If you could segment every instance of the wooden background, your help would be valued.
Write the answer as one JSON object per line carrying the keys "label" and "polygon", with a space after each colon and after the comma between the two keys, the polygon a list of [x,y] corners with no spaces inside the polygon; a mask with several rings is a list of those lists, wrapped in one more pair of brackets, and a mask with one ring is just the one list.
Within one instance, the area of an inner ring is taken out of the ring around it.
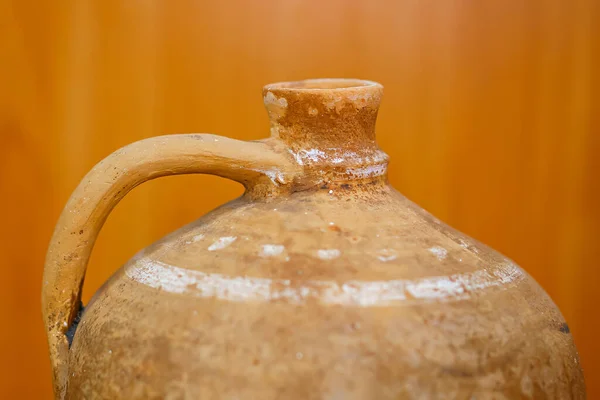
{"label": "wooden background", "polygon": [[[265,83],[314,77],[355,77],[380,81],[386,88],[378,125],[380,146],[392,157],[390,180],[400,191],[448,223],[515,259],[545,287],[564,313],[579,348],[591,399],[600,398],[599,293],[600,263],[600,148],[599,101],[600,9],[598,0],[536,0],[268,1],[224,1],[78,0],[66,1],[0,0],[0,282],[1,342],[0,398],[50,399],[50,373],[40,309],[40,290],[44,253],[59,212],[79,180],[102,157],[132,141],[164,133],[213,132],[241,139],[256,139],[268,135],[267,117],[262,105],[261,88]],[[85,301],[105,279],[139,249],[242,192],[237,184],[215,177],[191,176],[155,180],[135,190],[117,207],[102,232],[92,258],[85,290]]]}

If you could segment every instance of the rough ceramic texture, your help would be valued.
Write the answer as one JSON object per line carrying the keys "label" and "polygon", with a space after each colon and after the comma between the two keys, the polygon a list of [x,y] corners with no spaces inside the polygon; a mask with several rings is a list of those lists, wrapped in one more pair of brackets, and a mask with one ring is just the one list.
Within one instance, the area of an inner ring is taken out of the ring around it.
{"label": "rough ceramic texture", "polygon": [[[117,151],[95,167],[72,195],[59,221],[48,252],[44,278],[43,307],[51,353],[56,397],[71,399],[489,399],[584,399],[585,389],[579,360],[569,329],[557,308],[534,280],[509,259],[445,225],[395,191],[386,180],[387,157],[376,145],[374,127],[383,87],[373,82],[348,80],[317,80],[269,85],[262,92],[271,121],[271,139],[248,143],[210,135],[172,135],[140,141]],[[239,181],[247,187],[247,193],[141,251],[108,281],[81,313],[79,301],[86,265],[98,231],[115,204],[134,186],[155,177],[185,173],[210,173]],[[75,335],[70,348],[67,334]]]}

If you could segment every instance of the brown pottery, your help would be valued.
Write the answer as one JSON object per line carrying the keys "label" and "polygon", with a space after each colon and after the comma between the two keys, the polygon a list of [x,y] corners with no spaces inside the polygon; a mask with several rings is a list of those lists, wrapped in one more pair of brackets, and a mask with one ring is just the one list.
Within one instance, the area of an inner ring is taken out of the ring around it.
{"label": "brown pottery", "polygon": [[[43,285],[43,311],[49,343],[56,399],[585,399],[585,386],[578,355],[568,328],[557,307],[534,280],[508,258],[449,227],[398,193],[386,180],[388,157],[376,146],[375,124],[383,87],[375,82],[343,79],[323,79],[266,85],[262,93],[271,123],[270,138],[249,143],[208,134],[169,135],[142,140],[118,150],[95,166],[72,194],[58,222],[47,255]],[[83,309],[79,302],[87,263],[97,235],[113,207],[134,187],[156,177],[194,173],[215,174],[244,184],[245,194],[147,247],[114,274]]]}

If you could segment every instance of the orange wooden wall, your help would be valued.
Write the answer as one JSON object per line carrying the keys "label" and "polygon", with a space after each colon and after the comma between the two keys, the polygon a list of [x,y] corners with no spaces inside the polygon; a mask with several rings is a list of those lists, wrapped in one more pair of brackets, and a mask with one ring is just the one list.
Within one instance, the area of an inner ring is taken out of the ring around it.
{"label": "orange wooden wall", "polygon": [[[81,177],[101,158],[131,141],[163,133],[212,132],[242,139],[257,139],[268,134],[267,117],[262,105],[261,88],[265,83],[314,77],[357,77],[383,82],[386,91],[377,129],[381,146],[392,157],[390,180],[404,194],[452,225],[515,259],[545,287],[565,314],[581,354],[591,399],[600,398],[599,293],[600,247],[600,141],[599,106],[600,6],[596,0],[444,0],[360,1],[356,0],[282,1],[224,1],[78,0],[64,1],[0,0],[0,290],[1,342],[0,398],[50,399],[50,376],[40,310],[40,285],[45,249],[58,214]],[[85,290],[85,300],[117,268],[139,249],[242,192],[239,185],[215,177],[187,176],[152,181],[135,190],[118,206],[104,228],[92,258]]]}

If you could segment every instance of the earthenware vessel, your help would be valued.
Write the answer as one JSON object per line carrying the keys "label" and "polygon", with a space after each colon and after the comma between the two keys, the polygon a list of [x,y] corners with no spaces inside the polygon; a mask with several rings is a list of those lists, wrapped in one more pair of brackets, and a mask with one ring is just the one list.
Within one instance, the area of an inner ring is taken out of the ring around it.
{"label": "earthenware vessel", "polygon": [[[122,148],[96,165],[75,190],[59,220],[47,254],[43,286],[43,310],[50,348],[56,399],[89,399],[585,399],[584,381],[577,352],[563,316],[538,284],[508,258],[445,225],[393,189],[385,178],[388,158],[376,145],[375,124],[383,87],[371,81],[324,79],[266,85],[262,93],[271,123],[271,138],[250,143],[207,134],[170,135],[146,139]],[[87,263],[96,237],[113,207],[136,185],[161,176],[193,173],[215,174],[244,184],[245,194],[141,251],[107,282],[84,309],[79,301]]]}

